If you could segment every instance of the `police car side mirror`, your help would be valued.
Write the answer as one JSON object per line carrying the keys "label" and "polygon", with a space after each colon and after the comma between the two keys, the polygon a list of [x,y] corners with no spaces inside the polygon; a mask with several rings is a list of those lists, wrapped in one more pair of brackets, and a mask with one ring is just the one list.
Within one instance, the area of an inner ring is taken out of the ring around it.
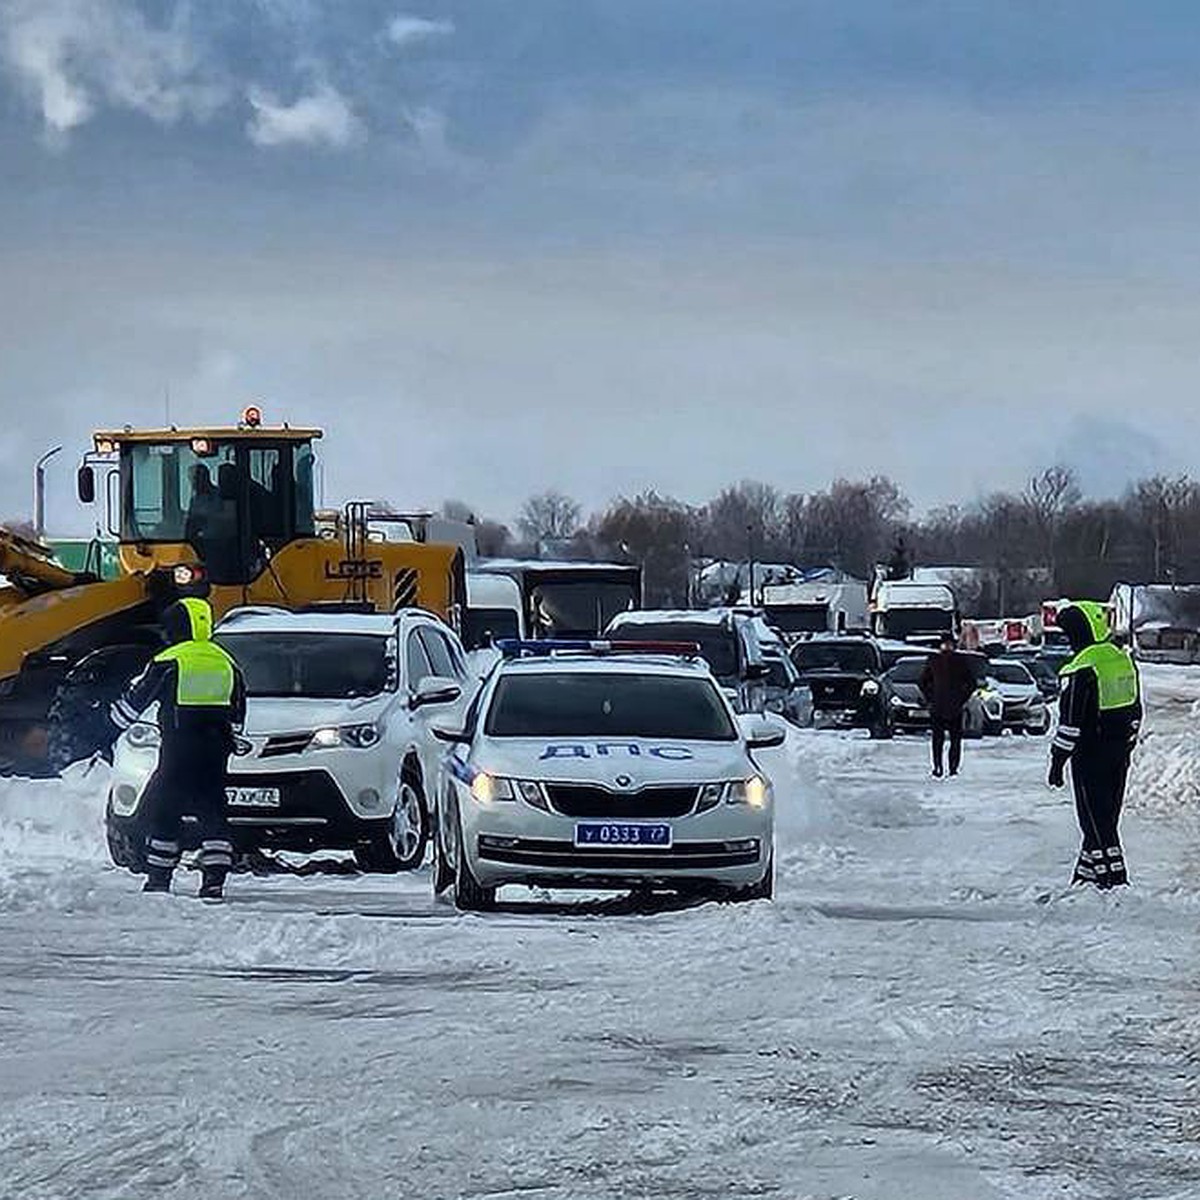
{"label": "police car side mirror", "polygon": [[776,748],[783,745],[786,739],[786,734],[782,725],[760,717],[754,717],[741,721],[743,736],[750,751]]}
{"label": "police car side mirror", "polygon": [[441,742],[454,745],[465,745],[470,743],[471,737],[463,730],[440,726],[431,726],[430,731],[435,739]]}

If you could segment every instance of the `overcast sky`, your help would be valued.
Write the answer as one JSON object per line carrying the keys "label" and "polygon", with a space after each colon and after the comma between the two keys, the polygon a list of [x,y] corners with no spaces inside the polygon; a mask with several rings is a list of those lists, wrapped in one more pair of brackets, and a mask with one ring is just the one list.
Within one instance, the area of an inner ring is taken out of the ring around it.
{"label": "overcast sky", "polygon": [[530,492],[555,485],[589,506],[651,486],[693,502],[742,477],[812,491],[839,475],[891,474],[922,507],[1012,486],[1056,459],[1077,465],[1091,491],[1119,490],[1133,474],[1193,468],[1200,420],[1200,8],[1191,0],[474,0],[417,4],[341,0],[0,0],[0,515],[27,513],[31,460],[53,443],[68,447],[52,476],[54,524],[79,528],[70,472],[94,424],[161,422],[168,393],[174,422],[231,419],[252,399],[272,418],[324,423],[329,500],[365,495],[420,506],[455,496],[506,519]]}

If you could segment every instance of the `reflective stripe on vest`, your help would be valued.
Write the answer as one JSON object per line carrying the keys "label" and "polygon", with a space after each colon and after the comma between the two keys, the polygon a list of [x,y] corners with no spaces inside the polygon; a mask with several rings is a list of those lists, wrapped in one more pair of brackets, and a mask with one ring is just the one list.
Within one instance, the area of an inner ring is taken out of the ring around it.
{"label": "reflective stripe on vest", "polygon": [[1128,654],[1110,642],[1088,646],[1062,668],[1061,674],[1064,678],[1084,670],[1092,670],[1097,680],[1100,712],[1106,712],[1134,706],[1139,698],[1139,683],[1136,669]]}
{"label": "reflective stripe on vest", "polygon": [[191,641],[172,646],[155,657],[157,662],[175,662],[177,669],[176,702],[179,707],[228,707],[232,702],[235,683],[234,670],[229,656],[217,645],[204,641]]}

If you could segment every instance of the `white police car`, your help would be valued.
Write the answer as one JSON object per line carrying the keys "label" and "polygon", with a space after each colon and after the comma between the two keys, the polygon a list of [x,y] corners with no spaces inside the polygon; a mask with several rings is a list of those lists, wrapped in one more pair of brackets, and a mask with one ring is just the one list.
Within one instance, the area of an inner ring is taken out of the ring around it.
{"label": "white police car", "polygon": [[[428,612],[409,608],[392,615],[328,612],[293,613],[271,608],[234,609],[217,627],[213,636],[241,666],[247,684],[247,716],[227,777],[226,808],[235,849],[352,850],[362,870],[388,872],[415,869],[423,862],[433,821],[432,789],[444,749],[428,732],[435,713],[447,714],[474,686],[460,642],[452,630]],[[152,711],[123,734],[116,744],[106,823],[111,857],[117,865],[140,870],[145,831],[141,811],[146,785],[158,761],[159,735]]]}
{"label": "white police car", "polygon": [[641,642],[550,642],[501,642],[502,659],[472,703],[460,729],[434,724],[434,735],[451,744],[440,775],[434,881],[435,894],[453,888],[456,906],[467,911],[491,908],[501,884],[600,889],[658,888],[741,899],[770,898],[773,888],[773,791],[752,752],[781,744],[785,736],[778,721],[736,714],[695,646]]}

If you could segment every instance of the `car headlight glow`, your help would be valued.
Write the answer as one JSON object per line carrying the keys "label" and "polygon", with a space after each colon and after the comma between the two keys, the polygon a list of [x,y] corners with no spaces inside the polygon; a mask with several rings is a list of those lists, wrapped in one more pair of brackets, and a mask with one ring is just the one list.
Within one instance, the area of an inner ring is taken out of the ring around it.
{"label": "car headlight glow", "polygon": [[735,781],[727,785],[725,800],[727,804],[744,804],[756,809],[762,809],[768,804],[772,793],[771,785],[765,778],[756,775],[746,780]]}
{"label": "car headlight glow", "polygon": [[499,801],[511,801],[516,798],[510,780],[492,775],[485,771],[478,771],[474,774],[470,787],[471,796],[476,802],[485,807]]}
{"label": "car headlight glow", "polygon": [[132,749],[154,749],[159,747],[161,743],[161,735],[158,727],[147,723],[139,722],[129,727],[125,735],[127,743]]}
{"label": "car headlight glow", "polygon": [[902,708],[904,704],[903,700],[898,696],[892,696],[890,700],[890,705],[894,708]]}
{"label": "car headlight glow", "polygon": [[380,741],[380,732],[375,724],[361,724],[352,726],[320,728],[313,733],[310,744],[313,749],[325,749],[346,746],[361,749],[371,748]]}
{"label": "car headlight glow", "polygon": [[880,684],[875,680],[869,679],[864,681],[861,687],[860,694],[864,696],[874,696],[878,694],[880,690]]}

